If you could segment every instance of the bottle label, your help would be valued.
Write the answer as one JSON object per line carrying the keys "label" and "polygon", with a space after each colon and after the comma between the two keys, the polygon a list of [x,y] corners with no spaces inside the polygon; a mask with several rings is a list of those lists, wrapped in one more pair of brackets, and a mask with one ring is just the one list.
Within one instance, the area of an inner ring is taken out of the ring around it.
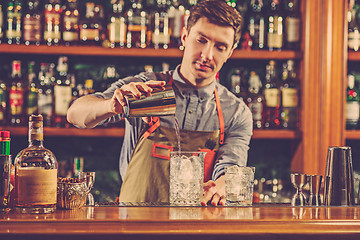
{"label": "bottle label", "polygon": [[79,36],[77,32],[65,31],[63,33],[63,41],[68,42],[76,41],[78,40],[78,36]]}
{"label": "bottle label", "polygon": [[283,88],[282,91],[282,106],[285,107],[297,107],[298,105],[298,93],[297,89],[291,88]]}
{"label": "bottle label", "polygon": [[300,40],[300,19],[292,17],[287,17],[285,22],[286,28],[286,34],[287,42],[293,43],[301,41]]}
{"label": "bottle label", "polygon": [[69,16],[65,15],[64,18],[63,23],[64,21],[63,28],[63,32],[62,37],[63,35],[63,41],[68,42],[70,42],[77,41],[79,36],[77,29],[79,28],[77,27],[78,21],[78,17],[74,16]]}
{"label": "bottle label", "polygon": [[113,22],[109,23],[108,26],[109,38],[110,42],[115,43],[125,43],[126,37],[126,31],[127,27],[125,22],[125,18],[115,18]]}
{"label": "bottle label", "polygon": [[54,87],[55,101],[55,114],[61,116],[66,116],[67,112],[68,109],[72,100],[72,90],[70,86],[61,86],[57,85]]}
{"label": "bottle label", "polygon": [[52,95],[50,94],[39,94],[38,97],[38,108],[39,114],[45,115],[48,116],[52,116],[52,104],[53,100],[52,99]]}
{"label": "bottle label", "polygon": [[268,47],[271,48],[282,48],[283,44],[283,39],[282,35],[281,35],[274,33],[268,33]]}
{"label": "bottle label", "polygon": [[360,46],[360,34],[358,29],[354,29],[354,31],[352,32],[348,32],[348,47],[353,50],[356,51],[358,51]]}
{"label": "bottle label", "polygon": [[346,105],[346,120],[355,121],[357,122],[359,120],[360,114],[360,105],[358,101],[353,101],[351,102],[347,102]]}
{"label": "bottle label", "polygon": [[255,101],[248,104],[250,110],[251,110],[254,122],[255,121],[261,121],[262,119],[263,106],[261,102],[260,102]]}
{"label": "bottle label", "polygon": [[100,34],[99,29],[81,29],[80,32],[80,39],[84,41],[94,40],[97,41],[100,39]]}
{"label": "bottle label", "polygon": [[57,198],[57,169],[50,169],[46,170],[43,168],[34,167],[24,168],[20,167],[16,174],[17,183],[18,205],[39,205],[56,204]]}
{"label": "bottle label", "polygon": [[61,17],[60,13],[56,12],[50,12],[46,11],[44,15],[45,20],[44,39],[44,40],[55,39],[59,39],[61,38],[60,23],[60,17]]}
{"label": "bottle label", "polygon": [[271,48],[282,48],[283,44],[283,24],[282,17],[278,16],[273,16],[272,18],[273,20],[269,22],[268,42],[268,47]]}
{"label": "bottle label", "polygon": [[264,92],[266,104],[266,106],[271,107],[276,107],[280,105],[280,90],[276,88],[268,88],[270,89],[265,89]]}
{"label": "bottle label", "polygon": [[15,88],[11,88],[9,94],[9,100],[11,112],[12,115],[20,115],[22,112],[24,100],[24,92],[22,88],[16,87]]}
{"label": "bottle label", "polygon": [[24,24],[23,28],[23,35],[24,41],[40,41],[41,39],[41,21],[40,16],[38,17],[31,16],[29,17],[25,17],[23,23]]}

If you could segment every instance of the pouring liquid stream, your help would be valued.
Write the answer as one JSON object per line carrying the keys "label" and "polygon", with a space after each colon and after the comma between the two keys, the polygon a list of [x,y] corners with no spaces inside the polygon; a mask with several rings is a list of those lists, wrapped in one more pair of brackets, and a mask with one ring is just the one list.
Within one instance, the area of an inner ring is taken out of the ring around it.
{"label": "pouring liquid stream", "polygon": [[174,119],[175,131],[176,137],[177,139],[178,149],[179,155],[181,152],[181,142],[180,129],[179,125],[178,120],[175,115],[173,115]]}

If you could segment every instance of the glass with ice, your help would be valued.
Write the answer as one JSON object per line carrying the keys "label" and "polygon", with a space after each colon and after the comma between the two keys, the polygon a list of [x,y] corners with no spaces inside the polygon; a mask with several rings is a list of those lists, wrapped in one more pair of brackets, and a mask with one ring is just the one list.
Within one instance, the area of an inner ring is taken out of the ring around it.
{"label": "glass with ice", "polygon": [[170,188],[169,195],[170,205],[187,206],[200,206],[200,202],[203,195],[203,180],[204,172],[203,167],[205,152],[171,152],[170,163]]}
{"label": "glass with ice", "polygon": [[225,169],[225,174],[226,206],[252,206],[253,196],[254,179],[255,167],[250,167],[240,166],[234,165]]}

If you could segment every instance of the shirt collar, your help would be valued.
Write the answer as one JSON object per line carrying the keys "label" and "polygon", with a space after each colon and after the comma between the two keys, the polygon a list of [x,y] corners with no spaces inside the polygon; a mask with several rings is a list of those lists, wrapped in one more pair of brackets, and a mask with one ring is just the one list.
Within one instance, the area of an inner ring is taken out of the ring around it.
{"label": "shirt collar", "polygon": [[173,74],[173,81],[179,90],[179,92],[183,95],[189,95],[194,93],[199,95],[200,102],[213,97],[215,87],[216,83],[215,79],[207,86],[197,89],[194,87],[188,84],[181,78],[179,72],[180,68],[179,64],[174,71]]}

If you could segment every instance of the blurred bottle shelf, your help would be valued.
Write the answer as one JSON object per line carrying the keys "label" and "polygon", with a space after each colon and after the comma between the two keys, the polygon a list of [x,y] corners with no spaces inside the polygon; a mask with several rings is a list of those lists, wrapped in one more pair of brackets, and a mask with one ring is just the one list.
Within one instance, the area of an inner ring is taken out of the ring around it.
{"label": "blurred bottle shelf", "polygon": [[346,130],[345,133],[345,139],[348,140],[360,140],[360,130]]}
{"label": "blurred bottle shelf", "polygon": [[[44,127],[44,133],[45,137],[99,137],[106,137],[123,138],[125,130],[123,127],[101,128],[88,129],[68,128]],[[300,139],[302,134],[298,131],[286,130],[254,130],[254,133],[252,139]],[[0,130],[6,130],[11,132],[11,136],[28,136],[28,127],[0,127]],[[360,130],[358,135],[360,139]]]}
{"label": "blurred bottle shelf", "polygon": [[[176,49],[160,49],[146,48],[142,49],[138,48],[107,48],[95,46],[51,46],[51,47],[42,45],[38,46],[16,45],[0,44],[0,53],[24,54],[65,55],[90,56],[111,56],[130,57],[134,57],[175,58],[182,58],[182,50]],[[285,50],[279,51],[255,50],[235,50],[231,58],[232,59],[276,59],[302,59],[302,54],[301,52]]]}
{"label": "blurred bottle shelf", "polygon": [[351,61],[360,61],[360,50],[359,52],[353,51],[348,51],[348,60]]}

